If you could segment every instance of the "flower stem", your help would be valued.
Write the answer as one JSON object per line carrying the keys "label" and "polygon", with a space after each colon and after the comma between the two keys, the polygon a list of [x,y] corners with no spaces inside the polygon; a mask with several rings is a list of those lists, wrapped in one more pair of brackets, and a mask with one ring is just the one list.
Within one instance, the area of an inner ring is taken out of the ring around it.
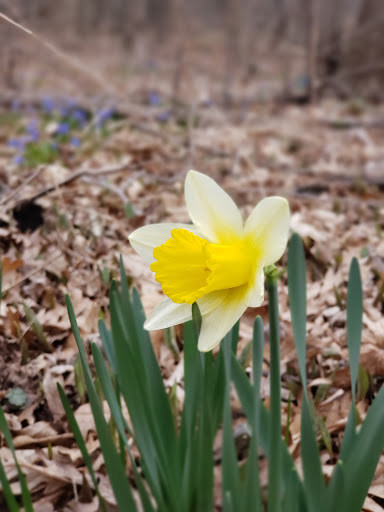
{"label": "flower stem", "polygon": [[267,275],[266,283],[268,292],[269,308],[270,344],[270,442],[269,453],[268,476],[268,512],[280,512],[281,499],[280,492],[281,464],[281,393],[280,370],[280,343],[279,320],[277,280],[277,272],[272,272]]}

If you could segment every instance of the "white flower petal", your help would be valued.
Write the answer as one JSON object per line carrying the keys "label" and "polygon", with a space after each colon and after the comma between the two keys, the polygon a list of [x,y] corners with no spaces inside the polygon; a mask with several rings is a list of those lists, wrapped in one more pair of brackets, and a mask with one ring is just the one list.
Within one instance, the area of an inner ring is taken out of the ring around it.
{"label": "white flower petal", "polygon": [[265,266],[273,264],[280,259],[286,248],[288,238],[290,217],[288,201],[285,198],[272,196],[264,199],[259,202],[251,213],[245,223],[244,232],[247,234],[252,234],[253,238],[260,252],[260,258]]}
{"label": "white flower petal", "polygon": [[264,299],[264,274],[263,265],[260,265],[260,267],[256,269],[256,272],[254,277],[249,284],[247,295],[245,301],[248,307],[259,307],[263,303]]}
{"label": "white flower petal", "polygon": [[[192,318],[192,306],[189,304],[178,304],[173,302],[170,298],[166,297],[162,302],[157,305],[151,314],[147,319],[144,325],[145,329],[150,330],[156,330],[161,329],[186,322]],[[220,305],[225,298],[228,292],[227,290],[221,290],[216,292],[212,292],[207,294],[197,301],[202,315],[207,314]]]}
{"label": "white flower petal", "polygon": [[166,328],[175,325],[177,325],[192,319],[192,306],[186,303],[180,304],[174,303],[170,298],[166,297],[163,301],[158,304],[145,322],[144,327],[147,330],[156,330]]}
{"label": "white flower petal", "polygon": [[228,290],[225,298],[220,305],[202,318],[202,325],[198,343],[198,349],[203,352],[211,351],[224,337],[242,315],[247,308],[245,301],[247,290],[246,285]]}
{"label": "white flower petal", "polygon": [[226,192],[214,181],[209,177],[195,171],[189,171],[185,181],[185,197],[188,211],[191,219],[194,224],[209,241],[213,243],[229,243],[234,239],[239,237],[243,230],[243,223],[241,215],[237,207],[234,202]]}
{"label": "white flower petal", "polygon": [[154,262],[153,253],[154,248],[165,243],[171,236],[171,231],[176,228],[186,229],[199,236],[200,232],[192,224],[172,223],[162,223],[160,224],[151,224],[137,229],[130,234],[128,238],[132,246],[138,254],[150,263]]}
{"label": "white flower petal", "polygon": [[225,299],[228,293],[227,289],[223,290],[219,290],[208,293],[196,301],[200,310],[202,316],[207,314],[220,305]]}

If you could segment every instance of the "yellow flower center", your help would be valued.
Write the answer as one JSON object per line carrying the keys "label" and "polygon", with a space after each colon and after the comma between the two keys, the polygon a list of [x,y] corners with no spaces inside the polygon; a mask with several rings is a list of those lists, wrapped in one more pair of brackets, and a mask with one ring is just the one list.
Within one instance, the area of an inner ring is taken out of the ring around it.
{"label": "yellow flower center", "polygon": [[176,303],[186,303],[191,304],[204,295],[212,291],[237,287],[249,281],[251,277],[252,261],[255,255],[249,244],[243,239],[229,245],[213,244],[185,229],[173,229],[170,237],[166,243],[155,248],[152,255],[157,261],[151,264],[151,269],[155,274],[155,278],[161,285],[163,292]]}

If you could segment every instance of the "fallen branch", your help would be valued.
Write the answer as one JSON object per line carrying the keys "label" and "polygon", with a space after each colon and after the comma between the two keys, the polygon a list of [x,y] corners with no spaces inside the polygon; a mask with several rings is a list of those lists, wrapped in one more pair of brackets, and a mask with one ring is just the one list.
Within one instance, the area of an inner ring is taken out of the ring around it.
{"label": "fallen branch", "polygon": [[[125,170],[139,170],[143,165],[131,164],[127,161],[113,166],[106,166],[99,169],[85,169],[77,171],[68,177],[54,185],[48,187],[28,198],[18,201],[7,207],[6,211],[13,210],[19,204],[28,202],[29,203],[35,202],[39,198],[43,197],[56,190],[72,183],[77,180],[86,176],[91,177],[116,173]],[[14,197],[15,193],[13,193],[4,200],[3,200],[2,204],[7,203],[10,198]],[[29,178],[29,182],[39,174],[35,173]],[[16,190],[20,192],[20,188]]]}

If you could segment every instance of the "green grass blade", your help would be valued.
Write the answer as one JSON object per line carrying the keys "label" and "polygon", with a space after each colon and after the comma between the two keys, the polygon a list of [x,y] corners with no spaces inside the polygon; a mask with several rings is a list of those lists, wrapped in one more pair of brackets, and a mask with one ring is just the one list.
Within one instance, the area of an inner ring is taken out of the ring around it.
{"label": "green grass blade", "polygon": [[237,457],[232,426],[232,418],[229,391],[229,384],[228,382],[224,407],[223,418],[223,430],[222,453],[222,483],[223,503],[225,502],[227,497],[231,496],[231,501],[235,510],[240,512],[241,509],[238,502],[242,500],[242,487],[239,473]]}
{"label": "green grass blade", "polygon": [[346,499],[345,492],[346,492],[345,483],[345,464],[339,459],[333,471],[333,473],[327,489],[329,498],[328,500],[331,506],[330,508],[330,512],[338,512],[341,510]]}
{"label": "green grass blade", "polygon": [[214,465],[213,454],[213,427],[210,414],[209,404],[205,403],[202,409],[202,413],[199,424],[198,441],[198,447],[197,458],[194,462],[194,467],[198,474],[198,477],[196,487],[198,493],[197,500],[197,506],[196,510],[206,510],[208,511],[213,509],[213,490],[214,480],[213,469]]}
{"label": "green grass blade", "polygon": [[309,512],[321,511],[325,511],[326,495],[326,490],[323,477],[319,452],[315,434],[309,410],[308,397],[303,394],[302,406],[301,429],[301,453],[304,477],[304,487],[307,499]]}
{"label": "green grass blade", "polygon": [[136,485],[138,489],[143,507],[145,512],[153,512],[154,510],[146,489],[139,473],[129,444],[126,435],[126,431],[129,430],[123,415],[114,389],[101,351],[97,345],[93,342],[92,347],[92,353],[94,360],[96,371],[99,378],[105,396],[109,406],[117,428],[124,445],[128,452],[130,458]]}
{"label": "green grass blade", "polygon": [[361,278],[359,266],[357,259],[353,258],[350,268],[348,284],[347,305],[347,335],[350,369],[350,373],[352,397],[351,407],[345,431],[340,456],[342,461],[349,450],[355,434],[356,425],[355,410],[356,383],[358,374],[362,330],[363,298]]}
{"label": "green grass blade", "polygon": [[295,343],[298,359],[303,392],[301,426],[301,448],[304,478],[304,486],[310,511],[322,510],[326,498],[324,480],[322,473],[319,453],[310,415],[306,383],[306,270],[304,248],[301,240],[298,234],[293,234],[289,243],[288,256],[288,282],[289,302]]}
{"label": "green grass blade", "polygon": [[356,384],[358,372],[362,329],[363,301],[363,296],[360,269],[357,259],[353,257],[351,264],[349,274],[347,300],[347,335],[350,364],[351,383],[353,402],[355,398]]}
{"label": "green grass blade", "polygon": [[184,385],[185,395],[180,430],[180,442],[179,446],[180,462],[182,469],[182,489],[183,503],[191,503],[193,500],[193,495],[197,493],[197,488],[198,474],[195,469],[195,459],[198,448],[198,437],[196,433],[196,427],[201,408],[200,393],[200,388],[203,377],[202,367],[200,355],[197,349],[197,338],[195,326],[191,320],[184,325]]}
{"label": "green grass blade", "polygon": [[132,510],[132,512],[137,510],[133,497],[130,485],[125,472],[125,468],[122,465],[120,456],[116,448],[103,413],[92,378],[84,347],[77,324],[75,313],[69,296],[67,294],[66,299],[69,317],[71,325],[79,351],[88,393],[90,403],[94,420],[105,462],[106,468],[117,503],[120,510]]}
{"label": "green grass blade", "polygon": [[[150,479],[156,487],[157,496],[163,496],[163,500],[167,503],[170,511],[175,510],[179,501],[180,487],[178,483],[179,474],[175,472],[175,466],[172,455],[176,447],[166,444],[165,439],[173,438],[162,431],[163,424],[162,420],[154,415],[153,394],[150,385],[151,381],[146,378],[147,372],[144,365],[140,343],[141,339],[137,335],[136,326],[128,325],[125,310],[130,304],[123,304],[120,294],[115,289],[111,291],[110,304],[112,334],[116,355],[118,371],[117,376],[121,391],[129,411],[135,434],[135,438],[141,454],[145,471],[151,474]],[[172,419],[172,427],[174,430],[173,417]],[[164,382],[160,384],[164,388]]]}
{"label": "green grass blade", "polygon": [[223,512],[237,512],[233,505],[233,501],[232,496],[229,491],[223,495]]}
{"label": "green grass blade", "polygon": [[117,377],[121,391],[127,406],[135,433],[135,438],[148,472],[149,477],[156,489],[154,491],[158,497],[162,494],[161,474],[158,466],[159,454],[155,438],[156,434],[154,421],[151,408],[148,403],[150,393],[147,384],[140,354],[133,351],[131,337],[137,337],[133,327],[128,335],[127,327],[124,322],[123,312],[121,308],[121,299],[117,291],[111,291],[110,304],[112,335],[116,355],[117,367]]}
{"label": "green grass blade", "polygon": [[[369,489],[371,483],[384,446],[384,387],[382,387],[368,411],[363,423],[358,433],[355,437],[348,451],[345,455],[345,459],[338,464],[341,468],[343,472],[344,488],[344,492],[341,496],[339,501],[348,512],[360,512],[363,503]],[[333,494],[337,497],[336,488]],[[336,512],[337,508],[332,508]]]}
{"label": "green grass blade", "polygon": [[152,344],[149,334],[143,327],[145,320],[144,310],[137,290],[134,288],[132,296],[133,310],[137,331],[140,335],[139,346],[142,351],[142,355],[146,370],[152,401],[153,413],[156,419],[160,423],[159,427],[163,437],[163,442],[166,448],[168,460],[168,464],[173,464],[173,470],[176,477],[180,470],[178,463],[176,450],[177,446],[177,440],[173,416],[168,396],[164,384],[160,369]]}
{"label": "green grass blade", "polygon": [[240,320],[238,320],[233,327],[231,331],[232,335],[232,351],[235,355],[237,353],[237,349],[239,337]]}
{"label": "green grass blade", "polygon": [[215,431],[217,431],[222,420],[223,411],[225,394],[225,377],[226,379],[224,356],[223,344],[222,342],[219,352],[214,361],[213,382],[211,402],[212,408],[212,419]]}
{"label": "green grass blade", "polygon": [[12,436],[7,423],[2,407],[0,405],[0,431],[2,432],[6,442],[12,453],[14,459],[18,474],[19,481],[21,489],[22,500],[25,512],[33,512],[33,507],[31,495],[28,487],[25,475],[22,471],[17,459],[16,452],[13,443]]}
{"label": "green grass blade", "polygon": [[88,452],[85,442],[83,438],[75,416],[68,398],[59,383],[57,383],[57,387],[63,407],[65,411],[68,422],[77,444],[81,452],[84,461],[87,467],[97,495],[98,496],[100,509],[102,512],[106,512],[106,507],[103,499],[100,493],[96,476],[93,469],[92,462],[91,458]]}
{"label": "green grass blade", "polygon": [[[158,453],[158,460],[162,465],[162,473],[170,475],[169,488],[173,493],[177,493],[176,481],[180,471],[177,449],[177,439],[172,412],[158,363],[153,348],[149,334],[143,327],[145,320],[145,316],[140,297],[135,288],[132,293],[132,300],[131,302],[124,268],[121,261],[121,272],[122,292],[120,301],[114,299],[114,306],[118,314],[120,309],[120,322],[121,331],[124,332],[124,317],[130,334],[124,338],[130,346],[137,367],[136,372],[143,385],[143,393],[142,397],[145,401],[148,412],[147,416],[152,418],[152,431],[157,433],[155,437]],[[119,294],[111,294],[117,299]]]}
{"label": "green grass blade", "polygon": [[344,435],[339,458],[340,464],[337,465],[334,471],[330,482],[328,488],[331,503],[341,503],[340,499],[341,495],[338,483],[341,477],[340,472],[349,470],[345,466],[346,460],[353,449],[354,442],[356,435],[355,401],[356,387],[356,381],[358,375],[362,328],[363,302],[363,298],[361,278],[359,266],[357,259],[353,257],[349,272],[347,300],[347,336],[350,365],[350,374],[351,382],[352,400]]}
{"label": "green grass blade", "polygon": [[108,360],[111,366],[112,370],[115,375],[117,374],[117,366],[116,355],[114,347],[111,333],[106,326],[104,321],[100,319],[98,323],[98,326],[103,346]]}
{"label": "green grass blade", "polygon": [[269,311],[270,345],[270,445],[268,461],[268,504],[270,512],[280,512],[282,495],[281,490],[281,441],[282,437],[281,426],[281,394],[280,353],[280,338],[277,281],[276,277],[267,275],[266,283],[267,283]]}
{"label": "green grass blade", "polygon": [[[248,378],[240,364],[234,355],[232,357],[232,371],[231,376],[246,416],[250,422],[252,421],[253,415],[253,393],[252,386]],[[270,413],[261,401],[260,414],[260,433],[259,442],[264,452],[268,458],[269,452],[270,420]],[[287,480],[294,465],[293,460],[289,452],[286,444],[283,438],[281,438],[282,466],[282,475],[283,483],[282,496],[287,485]],[[302,484],[296,472],[294,477],[297,478],[299,487],[302,488]]]}
{"label": "green grass blade", "polygon": [[228,504],[223,508],[229,510],[233,509],[238,511],[242,510],[243,492],[243,487],[240,479],[236,449],[234,439],[232,424],[232,414],[230,400],[231,370],[231,356],[233,348],[233,337],[231,332],[227,334],[222,342],[224,348],[225,370],[226,377],[225,388],[225,394],[223,416],[223,430],[222,453],[222,496],[223,502]]}
{"label": "green grass blade", "polygon": [[292,467],[291,471],[288,477],[287,482],[285,498],[282,505],[282,512],[307,512],[308,510],[303,494],[302,489],[300,486],[300,482],[297,477],[297,472],[295,467]]}
{"label": "green grass blade", "polygon": [[252,346],[253,370],[253,390],[254,418],[250,422],[252,425],[252,435],[249,454],[247,464],[247,470],[244,495],[244,504],[252,503],[253,507],[253,512],[262,512],[262,499],[259,475],[259,466],[258,462],[259,458],[260,422],[260,391],[262,372],[264,345],[264,332],[262,319],[259,315],[255,320],[254,324]]}
{"label": "green grass blade", "polygon": [[198,476],[196,484],[197,492],[197,510],[213,510],[213,504],[214,471],[213,448],[213,443],[216,430],[216,425],[213,416],[213,405],[214,400],[213,391],[214,380],[213,369],[213,361],[212,352],[204,354],[198,353],[201,357],[203,372],[203,379],[198,383],[199,409],[198,440],[198,457],[194,464],[194,469],[198,472]]}
{"label": "green grass blade", "polygon": [[301,239],[298,234],[294,233],[291,238],[288,250],[288,281],[289,303],[291,313],[293,330],[295,343],[298,359],[300,372],[303,388],[303,392],[307,394],[306,381],[306,270],[304,248]]}
{"label": "green grass blade", "polygon": [[192,319],[195,330],[196,336],[198,338],[200,333],[202,322],[202,316],[198,305],[195,301],[192,305]]}
{"label": "green grass blade", "polygon": [[0,480],[2,487],[2,492],[6,501],[9,511],[10,512],[19,512],[20,508],[13,493],[9,482],[4,469],[1,459],[0,460]]}

